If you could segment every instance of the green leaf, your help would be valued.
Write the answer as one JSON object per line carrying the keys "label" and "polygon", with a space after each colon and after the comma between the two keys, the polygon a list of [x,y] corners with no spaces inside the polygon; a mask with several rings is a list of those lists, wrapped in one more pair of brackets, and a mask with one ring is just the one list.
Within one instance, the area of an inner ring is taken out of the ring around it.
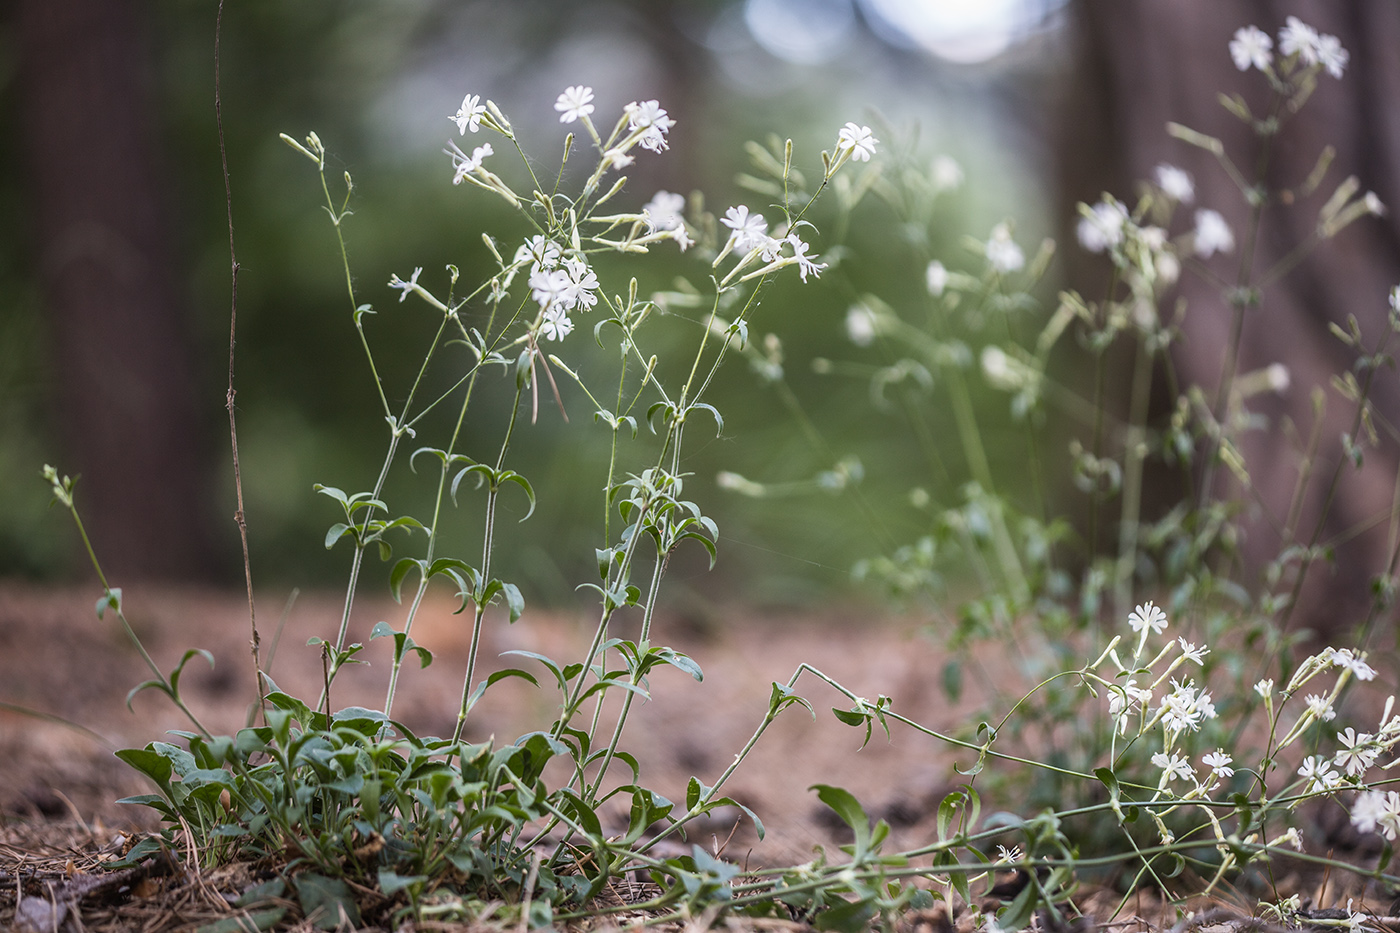
{"label": "green leaf", "polygon": [[859,901],[845,902],[821,912],[814,918],[813,923],[818,930],[840,933],[861,933],[875,913],[876,909],[872,899],[864,899]]}
{"label": "green leaf", "polygon": [[317,928],[325,930],[335,930],[346,923],[358,928],[362,923],[350,887],[343,881],[308,872],[304,872],[293,879],[304,916]]}
{"label": "green leaf", "polygon": [[831,785],[818,784],[810,786],[809,790],[816,790],[820,800],[833,810],[853,831],[855,838],[854,861],[861,862],[869,848],[870,840],[870,829],[869,818],[855,797],[848,791]]}
{"label": "green leaf", "polygon": [[469,710],[474,707],[476,703],[489,687],[504,679],[515,677],[527,680],[535,686],[539,686],[538,680],[532,675],[522,670],[513,668],[499,670],[492,673],[473,690],[468,700],[467,706]]}
{"label": "green leaf", "polygon": [[961,698],[963,683],[963,675],[961,663],[955,659],[948,661],[943,668],[942,675],[942,685],[946,696],[950,702],[957,703]]}
{"label": "green leaf", "polygon": [[718,410],[708,403],[704,403],[696,402],[689,407],[692,409],[702,409],[708,411],[715,419],[717,426],[717,433],[722,434],[724,426],[723,419]]}
{"label": "green leaf", "polygon": [[212,670],[215,665],[215,660],[212,654],[204,649],[188,649],[183,655],[181,660],[172,671],[169,677],[170,690],[173,695],[178,695],[179,681],[187,662],[196,656],[204,657]]}
{"label": "green leaf", "polygon": [[859,726],[868,722],[869,715],[858,710],[844,710],[833,707],[832,711],[836,718],[845,724],[851,726]]}
{"label": "green leaf", "polygon": [[165,847],[160,839],[152,836],[147,836],[135,844],[121,859],[104,863],[104,868],[115,869],[135,866],[145,859],[165,851]]}
{"label": "green leaf", "polygon": [[1007,933],[1014,933],[1028,925],[1041,901],[1039,886],[1033,882],[1027,884],[1017,895],[1009,906],[1002,911],[997,917],[998,926]]}
{"label": "green leaf", "polygon": [[506,600],[509,611],[509,622],[513,624],[520,618],[523,613],[525,602],[516,584],[508,583],[503,583],[501,588]]}
{"label": "green leaf", "polygon": [[674,667],[690,675],[696,682],[703,682],[703,672],[700,666],[693,659],[686,655],[669,648],[662,648],[656,652],[662,662]]}
{"label": "green leaf", "polygon": [[381,869],[378,873],[378,880],[381,892],[389,897],[406,888],[424,883],[428,880],[428,875],[400,875],[392,871]]}
{"label": "green leaf", "polygon": [[170,759],[156,751],[149,745],[142,749],[123,749],[116,752],[118,758],[149,778],[164,792],[167,798],[173,797],[170,782],[173,769]]}
{"label": "green leaf", "polygon": [[528,496],[529,508],[526,514],[518,521],[523,522],[529,518],[535,510],[536,504],[536,498],[532,486],[525,477],[513,471],[507,470],[497,475],[495,482],[497,486],[505,482],[512,482],[522,487]]}
{"label": "green leaf", "polygon": [[132,702],[135,696],[146,689],[158,689],[167,694],[167,696],[171,695],[169,685],[163,680],[159,680],[151,679],[138,684],[129,691],[126,697],[126,705],[129,711],[132,709]]}
{"label": "green leaf", "polygon": [[247,908],[257,907],[282,897],[286,889],[286,882],[280,877],[275,877],[263,883],[255,885],[245,890],[236,902],[236,906]]}
{"label": "green leaf", "polygon": [[326,549],[331,549],[338,541],[343,536],[350,531],[350,526],[343,522],[339,522],[331,526],[326,533],[324,541],[324,545]]}

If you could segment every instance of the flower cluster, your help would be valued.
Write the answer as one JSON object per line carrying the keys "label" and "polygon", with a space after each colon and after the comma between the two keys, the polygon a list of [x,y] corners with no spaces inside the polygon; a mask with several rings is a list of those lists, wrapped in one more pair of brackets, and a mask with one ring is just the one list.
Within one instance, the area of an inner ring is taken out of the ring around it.
{"label": "flower cluster", "polygon": [[[1106,194],[1094,205],[1079,204],[1080,218],[1076,233],[1080,246],[1091,253],[1108,253],[1117,266],[1148,284],[1170,285],[1176,281],[1180,271],[1179,251],[1186,246],[1200,259],[1234,251],[1235,241],[1232,230],[1219,212],[1209,209],[1198,209],[1194,216],[1194,227],[1174,242],[1163,227],[1142,222],[1118,199]],[[1156,188],[1168,207],[1191,203],[1195,197],[1194,183],[1188,172],[1165,162],[1156,168]]]}
{"label": "flower cluster", "polygon": [[656,99],[643,102],[631,102],[623,109],[628,119],[629,139],[634,138],[644,148],[654,152],[659,152],[669,148],[666,135],[675,123],[660,106]]}
{"label": "flower cluster", "polygon": [[[806,281],[808,274],[818,276],[827,264],[816,262],[808,253],[810,246],[793,231],[779,230],[779,236],[770,235],[767,219],[761,214],[752,212],[745,204],[728,208],[720,222],[731,231],[724,247],[713,263],[717,266],[731,251],[741,256],[739,263],[725,278],[726,283],[738,272],[757,259],[761,259],[766,265],[746,275],[741,281],[790,265],[798,265],[802,281]],[[786,246],[790,254],[783,253]]]}
{"label": "flower cluster", "polygon": [[537,235],[521,244],[514,256],[514,264],[531,263],[528,281],[532,297],[540,307],[539,333],[547,339],[559,342],[573,330],[574,324],[568,313],[576,309],[587,311],[597,304],[595,292],[599,284],[596,276],[581,255],[563,255],[557,245],[542,235]]}
{"label": "flower cluster", "polygon": [[[1349,61],[1349,55],[1335,36],[1320,33],[1294,16],[1289,16],[1278,35],[1278,50],[1280,54],[1305,67],[1320,67],[1333,77],[1340,80]],[[1238,29],[1229,44],[1229,52],[1236,67],[1242,71],[1254,68],[1265,72],[1272,68],[1274,40],[1253,24]]]}

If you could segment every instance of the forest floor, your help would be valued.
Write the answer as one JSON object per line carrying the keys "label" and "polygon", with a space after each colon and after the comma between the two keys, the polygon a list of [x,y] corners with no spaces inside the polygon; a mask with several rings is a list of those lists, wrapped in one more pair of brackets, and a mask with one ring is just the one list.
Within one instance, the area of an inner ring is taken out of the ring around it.
{"label": "forest floor", "polygon": [[[16,892],[48,870],[71,880],[98,867],[123,837],[154,828],[147,810],[114,803],[118,797],[152,791],[145,780],[112,755],[117,748],[140,746],[186,724],[160,694],[147,690],[126,707],[126,691],[150,675],[113,618],[96,619],[94,592],[50,589],[0,582],[0,927],[25,928],[15,915]],[[940,731],[958,733],[992,693],[1007,664],[1005,655],[970,672],[960,702],[951,704],[940,685],[944,658],[916,620],[840,606],[798,614],[739,609],[697,619],[674,614],[659,618],[653,639],[691,655],[705,671],[703,684],[669,667],[651,674],[652,698],[636,708],[627,744],[640,760],[642,783],[676,801],[692,775],[709,784],[732,760],[764,716],[772,681],[786,682],[804,661],[863,696],[889,695],[898,711]],[[736,811],[713,821],[690,839],[747,868],[804,862],[821,846],[835,853],[844,829],[808,788],[819,783],[844,787],[894,828],[888,851],[933,839],[937,803],[962,780],[953,765],[969,766],[973,757],[905,729],[877,735],[862,749],[864,730],[842,725],[829,711],[844,698],[813,679],[798,684],[818,715],[794,707],[780,717],[726,787],[727,794],[759,813],[768,831],[762,841]],[[213,671],[193,660],[181,685],[191,707],[213,731],[230,733],[244,725],[254,681],[246,599],[234,593],[162,588],[125,594],[127,615],[163,671],[173,666],[188,647],[206,648],[218,659]],[[467,620],[447,601],[430,601],[414,626],[413,637],[436,654],[432,666],[405,677],[393,714],[420,735],[452,734],[467,649]],[[286,693],[316,696],[322,677],[319,653],[305,644],[310,636],[334,637],[341,606],[335,594],[303,595],[284,613],[284,596],[264,596],[258,607],[265,666],[279,622],[283,623],[270,675]],[[121,888],[120,896],[95,890],[72,929],[193,929],[220,915],[199,888],[146,878]],[[583,654],[592,629],[585,619],[531,613],[513,626],[489,619],[482,664],[509,667],[502,651],[521,648],[569,661]],[[474,710],[467,739],[505,741],[551,722],[556,697],[521,682],[503,680]],[[382,708],[389,639],[377,639],[336,683],[333,705]],[[390,600],[356,602],[351,640],[364,640],[377,620],[401,627],[404,609]],[[1123,933],[1171,924],[1177,914],[1141,899],[1112,926]],[[907,933],[952,930],[941,915],[906,917]]]}

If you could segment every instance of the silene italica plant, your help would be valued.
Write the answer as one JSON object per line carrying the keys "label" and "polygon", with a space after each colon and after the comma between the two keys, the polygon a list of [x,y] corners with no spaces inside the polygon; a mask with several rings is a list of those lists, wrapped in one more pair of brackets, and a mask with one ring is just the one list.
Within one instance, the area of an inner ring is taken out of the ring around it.
{"label": "silene italica plant", "polygon": [[[165,851],[196,866],[263,858],[271,877],[235,905],[259,929],[280,924],[294,903],[319,927],[493,922],[533,927],[611,913],[712,923],[724,915],[797,918],[834,931],[889,925],[912,907],[962,913],[990,932],[1078,915],[1081,879],[1110,879],[1127,898],[1144,885],[1184,898],[1252,884],[1276,920],[1304,917],[1307,906],[1277,888],[1274,866],[1285,857],[1389,886],[1390,845],[1400,833],[1400,793],[1387,788],[1400,730],[1392,696],[1377,719],[1344,709],[1351,687],[1377,677],[1365,651],[1329,647],[1297,661],[1282,626],[1319,540],[1296,527],[1255,596],[1226,575],[1238,503],[1218,498],[1214,470],[1245,471],[1235,439],[1256,424],[1245,403],[1284,377],[1233,372],[1238,342],[1226,346],[1219,390],[1182,389],[1166,426],[1148,425],[1148,391],[1178,332],[1181,309],[1162,305],[1178,275],[1236,247],[1222,215],[1202,207],[1187,228],[1173,222],[1195,195],[1190,175],[1164,164],[1131,208],[1111,195],[1080,209],[1079,244],[1112,262],[1109,291],[1097,302],[1066,292],[1032,341],[1017,343],[1039,303],[1029,295],[1054,253],[1048,241],[1028,260],[1008,221],[969,243],[981,270],[962,273],[927,254],[913,257],[926,306],[903,310],[867,294],[845,317],[851,341],[899,354],[877,374],[873,392],[945,390],[968,480],[950,507],[919,487],[909,500],[932,524],[927,537],[856,569],[902,593],[936,591],[945,553],[960,553],[981,591],[947,621],[957,650],[988,638],[1023,647],[1034,686],[979,723],[929,725],[901,715],[890,697],[862,698],[808,664],[773,685],[750,740],[717,776],[691,778],[680,801],[648,788],[626,740],[629,716],[665,666],[702,679],[697,661],[651,638],[670,555],[684,545],[715,555],[719,529],[687,492],[682,453],[691,434],[723,428],[722,414],[705,399],[728,358],[743,353],[776,383],[775,350],[748,335],[774,277],[821,278],[810,208],[831,187],[843,217],[874,192],[910,225],[931,223],[938,195],[960,183],[957,164],[937,158],[926,171],[882,171],[872,129],[847,122],[811,180],[795,166],[792,141],[750,146],[752,187],[772,199],[764,210],[734,204],[717,219],[700,198],[659,191],[642,207],[627,207],[625,168],[666,150],[673,118],[656,100],[633,102],[600,128],[590,87],[568,86],[553,105],[568,133],[557,176],[540,180],[502,109],[471,94],[448,120],[482,145],[447,144],[452,182],[506,202],[520,225],[508,238],[482,234],[495,269],[469,286],[456,266],[388,281],[438,321],[419,367],[401,380],[377,367],[368,325],[381,317],[358,297],[346,258],[347,324],[356,328],[386,427],[384,462],[369,489],[317,485],[339,513],[323,544],[347,550],[348,578],[339,624],[312,643],[324,655],[324,687],[314,699],[284,693],[259,666],[256,717],[233,735],[213,735],[185,705],[179,685],[192,650],[167,674],[142,650],[153,677],[136,688],[164,692],[190,719],[176,740],[119,752],[158,792],[127,799],[155,809],[165,828],[134,846],[119,865]],[[749,871],[696,844],[674,854],[690,823],[732,801],[723,789],[775,718],[792,706],[815,712],[803,682],[836,692],[835,717],[865,734],[903,727],[966,755],[927,842],[890,852],[890,827],[838,786],[812,788],[850,829],[853,842],[797,866]],[[534,483],[509,465],[512,441],[546,396],[562,407],[562,384],[577,385],[610,440],[600,495],[592,635],[581,657],[563,660],[517,650],[518,667],[480,673],[483,629],[523,619],[524,598],[496,559],[502,495],[536,503]],[[1091,438],[1069,444],[1071,484],[1087,494],[1090,525],[1076,573],[1069,525],[1003,497],[981,438],[975,376],[1011,397],[1033,467],[1052,462],[1042,432],[1046,400],[1067,395],[1046,373],[1052,349],[1073,332],[1096,361]],[[1237,95],[1224,102],[1269,147],[1324,74],[1340,79],[1348,59],[1340,44],[1290,17],[1277,42],[1253,26],[1238,30],[1228,50],[1240,70],[1258,70],[1272,92],[1268,113],[1254,114]],[[401,679],[432,656],[411,637],[429,585],[451,586],[471,635],[451,736],[419,736],[393,716]],[[372,706],[332,707],[332,684],[365,645],[350,632],[353,602],[371,566],[367,554],[389,562],[381,581],[406,607],[401,624],[377,623],[367,635],[393,644],[384,696]],[[510,678],[556,693],[555,719],[507,744],[467,742],[466,729],[484,692]],[[1302,252],[1259,274],[1249,261],[1267,194],[1212,138],[1174,125],[1173,136],[1208,151],[1238,185],[1251,209],[1238,281],[1223,288],[1237,323]],[[671,246],[696,259],[702,281],[644,299],[632,275],[605,285],[597,260],[616,255],[618,269]],[[1368,442],[1369,387],[1400,324],[1400,291],[1393,293],[1388,332],[1368,351],[1357,326],[1338,335],[1358,352],[1353,446]],[[1309,836],[1317,807],[1339,807],[1357,832],[1381,836],[1380,856],[1352,865]],[[1200,479],[1188,502],[1151,522],[1142,513],[1143,469],[1151,457]],[[281,138],[312,166],[344,259],[352,181],[334,195],[323,141]],[[465,557],[439,553],[439,531],[467,492],[483,497],[480,551]],[[505,378],[513,400],[503,433],[489,443],[465,428],[487,374]],[[1382,207],[1349,179],[1322,207],[1312,245]],[[384,497],[387,476],[407,464],[436,490],[427,520],[396,514]],[[1136,353],[1126,422],[1109,422],[1103,355],[1121,341]],[[676,342],[654,330],[688,327],[692,348],[677,368],[647,348]],[[85,542],[71,479],[46,466],[44,476]],[[817,485],[839,491],[861,481],[860,463],[844,459]],[[430,412],[452,411],[451,430],[433,446],[416,437]],[[93,554],[103,591],[98,603],[141,645]],[[764,484],[727,472],[718,485],[738,494],[764,495]],[[1350,900],[1340,916],[1308,922],[1360,928],[1369,920]],[[623,609],[641,618],[636,638],[617,637],[610,626]],[[982,794],[1001,801],[1017,786],[1021,808],[983,814]],[[565,190],[565,166],[588,150],[582,185]],[[945,673],[950,692],[976,652],[968,650]],[[1115,536],[1102,520],[1112,499],[1119,505]],[[519,169],[500,168],[498,147],[519,156]],[[971,347],[964,333],[1008,338]],[[1165,605],[1136,597],[1149,584]]]}

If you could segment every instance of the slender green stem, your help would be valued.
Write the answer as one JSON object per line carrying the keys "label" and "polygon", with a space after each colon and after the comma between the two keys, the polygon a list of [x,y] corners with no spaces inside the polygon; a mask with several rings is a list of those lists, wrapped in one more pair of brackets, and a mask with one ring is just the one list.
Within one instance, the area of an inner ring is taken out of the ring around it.
{"label": "slender green stem", "polygon": [[1131,393],[1128,428],[1125,439],[1122,511],[1119,523],[1119,555],[1115,578],[1115,609],[1117,618],[1126,619],[1133,606],[1133,578],[1136,568],[1142,493],[1143,466],[1147,451],[1146,438],[1146,424],[1150,392],[1153,355],[1150,348],[1150,335],[1140,332]]}

